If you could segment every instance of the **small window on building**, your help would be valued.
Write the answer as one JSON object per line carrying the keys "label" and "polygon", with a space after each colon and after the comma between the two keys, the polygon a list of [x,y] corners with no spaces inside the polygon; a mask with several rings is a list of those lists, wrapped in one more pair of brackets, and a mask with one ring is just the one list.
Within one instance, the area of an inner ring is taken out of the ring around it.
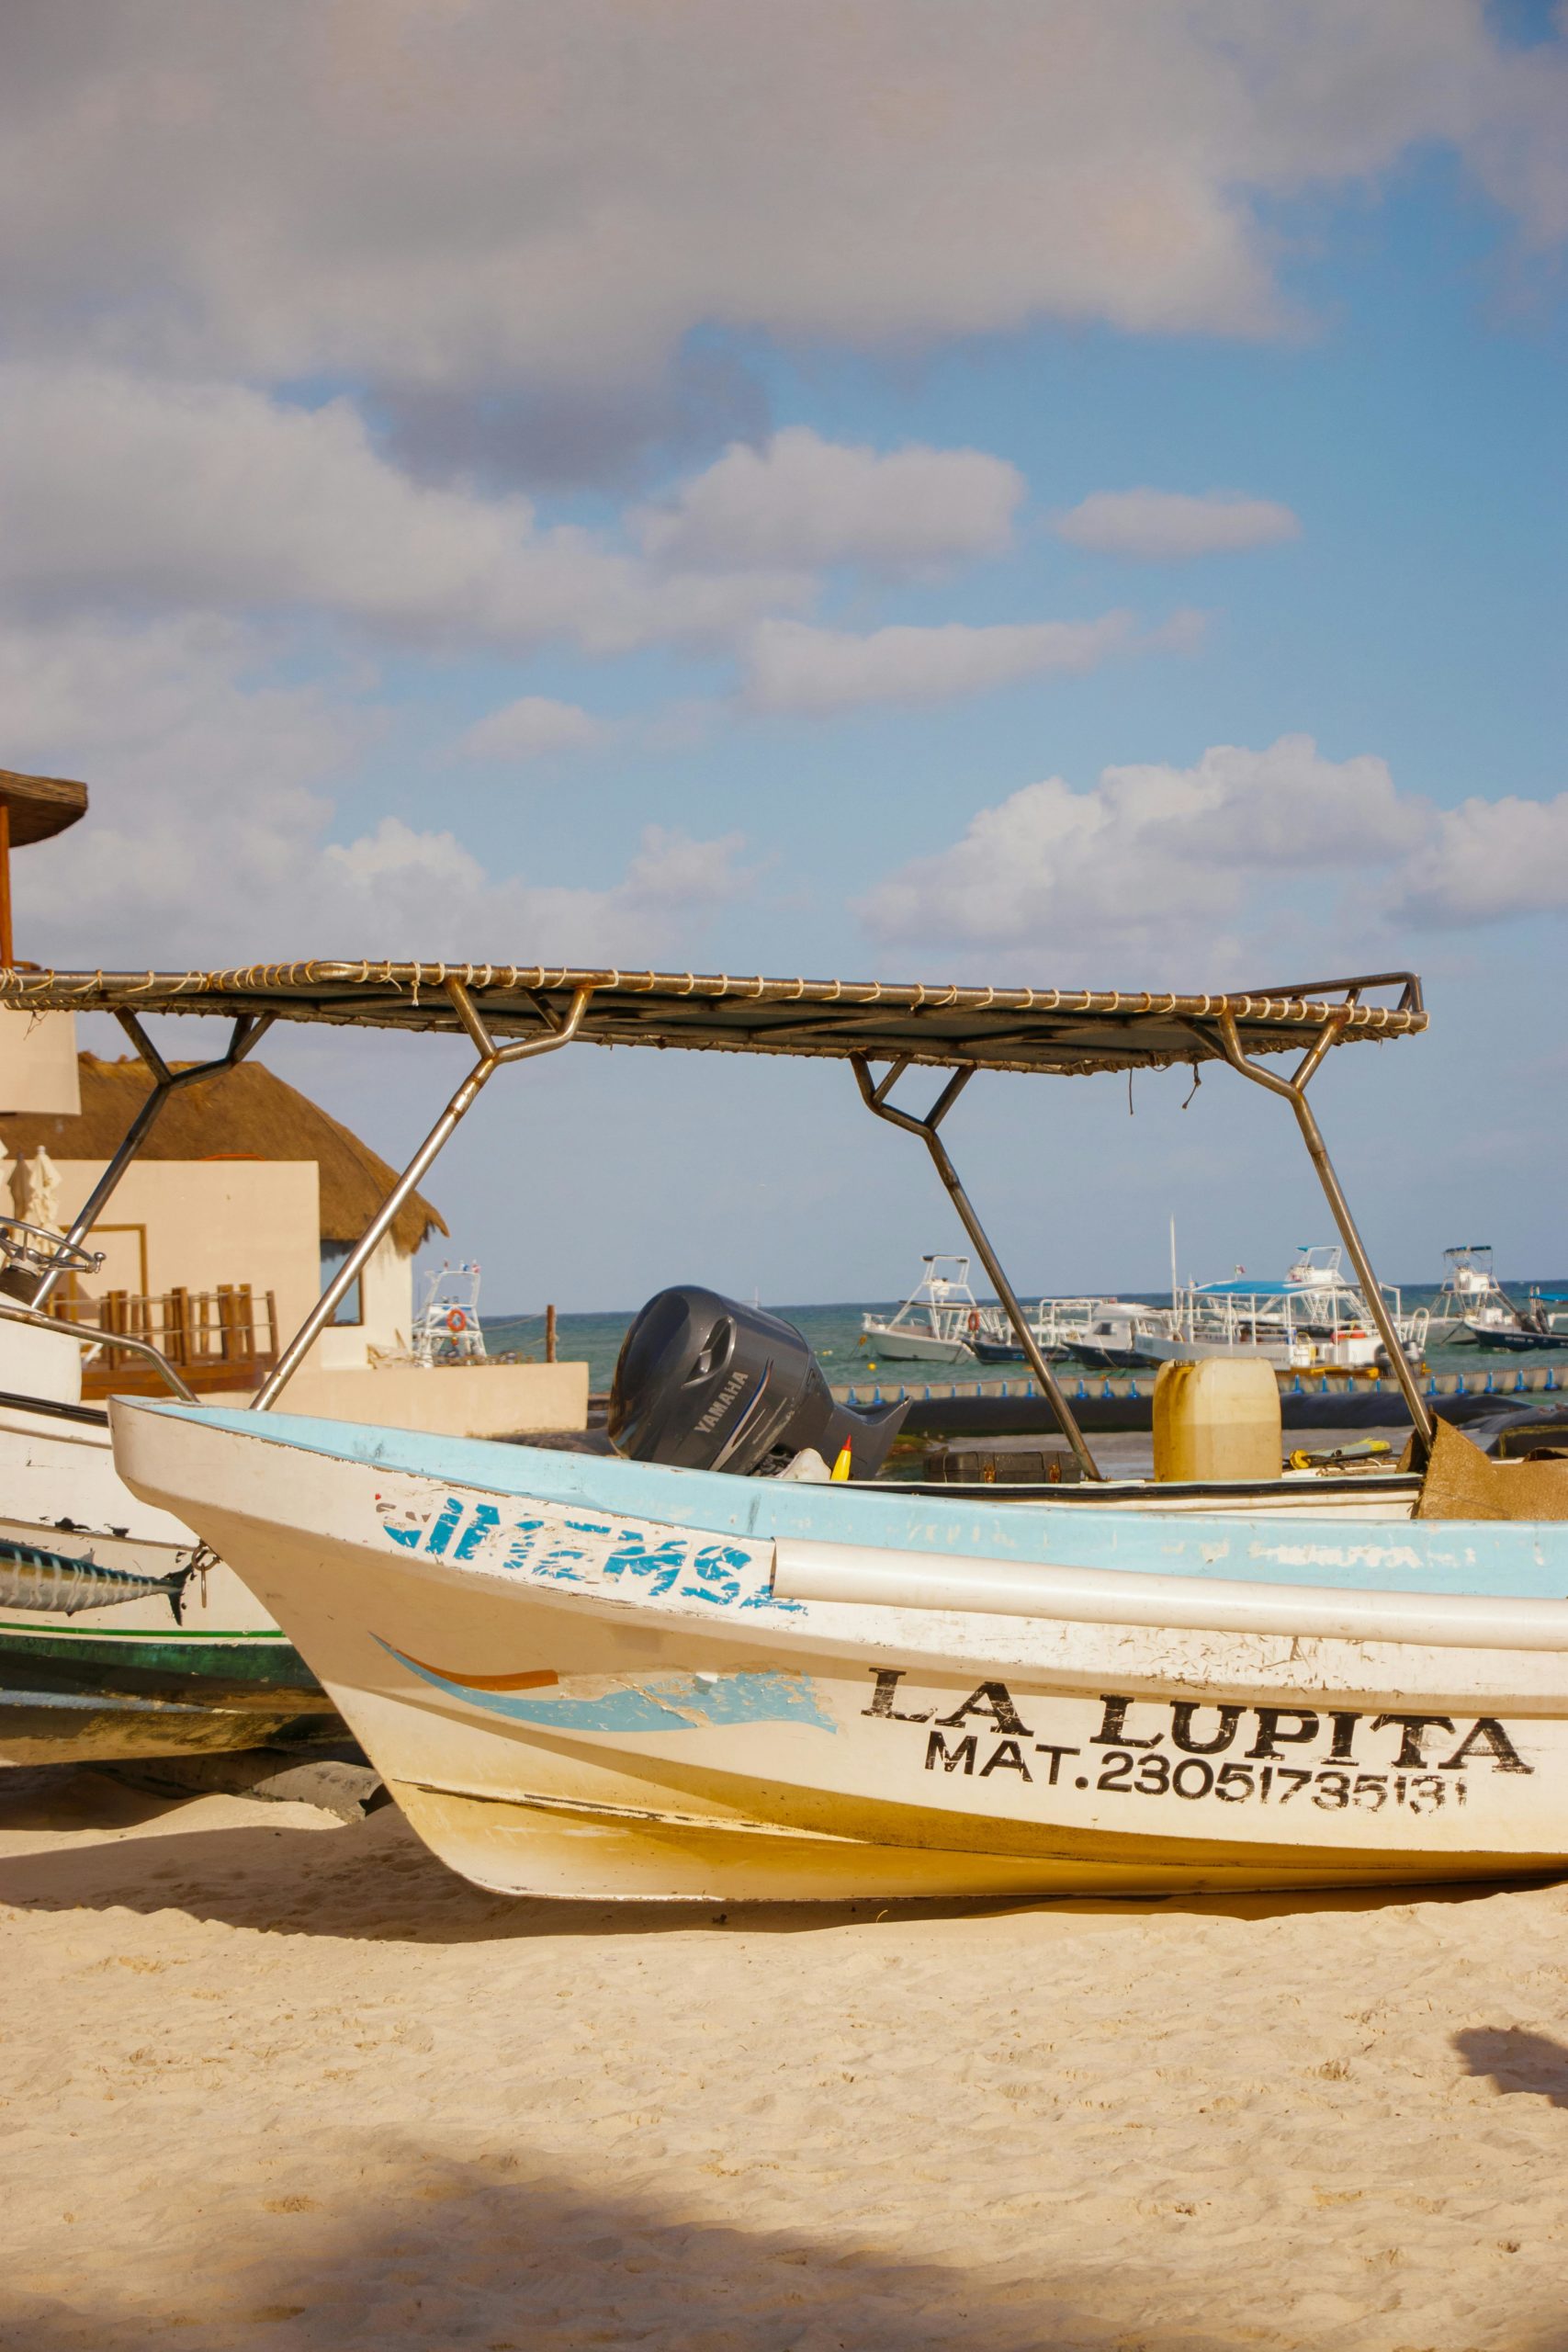
{"label": "small window on building", "polygon": [[[336,1306],[331,1319],[333,1327],[360,1325],[364,1321],[362,1300],[361,1278],[356,1277]],[[323,1239],[320,1243],[321,1287],[324,1291],[350,1254],[353,1243]]]}

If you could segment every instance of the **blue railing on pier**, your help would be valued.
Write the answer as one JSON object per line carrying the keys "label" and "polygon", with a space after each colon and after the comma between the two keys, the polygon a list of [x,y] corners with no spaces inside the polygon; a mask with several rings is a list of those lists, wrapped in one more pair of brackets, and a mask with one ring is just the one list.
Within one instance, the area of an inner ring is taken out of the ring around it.
{"label": "blue railing on pier", "polygon": [[[1533,1376],[1521,1368],[1499,1387],[1495,1373],[1427,1374],[1424,1393],[1432,1397],[1445,1396],[1556,1394],[1562,1388],[1554,1365],[1548,1364]],[[1038,1398],[1041,1393],[1032,1378],[1016,1385],[1005,1379],[993,1387],[978,1382],[924,1385],[917,1391],[902,1384],[890,1400],[878,1383],[868,1395],[852,1384],[838,1393],[850,1404],[903,1402],[917,1395],[924,1400],[978,1396]],[[1295,1395],[1382,1395],[1393,1386],[1380,1374],[1369,1382],[1358,1382],[1343,1374],[1325,1372],[1292,1376],[1289,1392]],[[1097,1391],[1091,1391],[1081,1374],[1073,1392],[1077,1400],[1140,1400],[1147,1392],[1141,1390],[1135,1374],[1122,1387],[1107,1375]]]}

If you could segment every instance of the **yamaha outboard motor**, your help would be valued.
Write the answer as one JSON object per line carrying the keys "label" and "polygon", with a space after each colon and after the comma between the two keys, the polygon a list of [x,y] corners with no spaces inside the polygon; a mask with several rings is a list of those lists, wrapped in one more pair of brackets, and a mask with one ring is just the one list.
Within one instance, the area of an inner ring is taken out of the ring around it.
{"label": "yamaha outboard motor", "polygon": [[906,1404],[863,1410],[835,1403],[818,1362],[801,1333],[787,1322],[696,1285],[678,1285],[661,1291],[640,1310],[625,1337],[614,1377],[607,1415],[607,1434],[620,1454],[671,1465],[748,1474],[781,1467],[803,1448],[814,1448],[830,1466],[847,1442],[852,1476],[870,1479],[882,1465],[906,1414]]}

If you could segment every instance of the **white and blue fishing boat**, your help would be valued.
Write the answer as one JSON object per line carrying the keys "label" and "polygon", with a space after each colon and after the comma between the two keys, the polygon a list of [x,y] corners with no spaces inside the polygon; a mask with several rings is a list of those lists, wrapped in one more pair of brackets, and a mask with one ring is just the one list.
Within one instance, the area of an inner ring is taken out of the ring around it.
{"label": "white and blue fishing boat", "polygon": [[[314,1678],[248,1589],[174,1516],[132,1496],[114,1470],[107,1410],[84,1399],[84,1347],[101,1362],[152,1367],[174,1393],[191,1396],[186,1379],[145,1337],[120,1331],[107,1360],[104,1332],[42,1311],[64,1283],[96,1274],[104,1261],[82,1246],[173,1095],[238,1063],[266,1025],[249,1017],[236,1023],[229,1051],[220,1061],[169,1068],[128,1011],[120,1018],[152,1078],[70,1236],[14,1216],[0,1217],[0,1765],[121,1760],[342,1736],[342,1729]],[[9,860],[12,847],[52,839],[79,822],[89,806],[85,784],[0,769],[0,973],[14,971]]]}
{"label": "white and blue fishing boat", "polygon": [[[1413,977],[1327,983],[1243,997],[922,988],[615,972],[318,963],[211,975],[10,975],[0,986],[9,1002],[246,1014],[466,1033],[475,1064],[337,1279],[346,1282],[490,1079],[505,1064],[585,1042],[832,1056],[849,1060],[868,1107],[927,1146],[1083,1475],[1049,1489],[903,1490],[874,1482],[893,1419],[837,1405],[791,1328],[689,1286],[660,1293],[627,1334],[604,1455],[448,1440],[286,1417],[275,1406],[333,1301],[331,1285],[249,1411],[126,1397],[113,1404],[117,1461],[132,1491],[190,1524],[236,1568],[300,1649],[426,1842],[479,1883],[518,1893],[626,1898],[839,1898],[1342,1885],[1552,1872],[1567,1862],[1568,1464],[1488,1461],[1437,1423],[1397,1344],[1388,1350],[1414,1428],[1405,1472],[1253,1479],[1224,1488],[1105,1483],[979,1222],[938,1131],[976,1072],[1115,1070],[1219,1061],[1286,1100],[1301,1127],[1373,1318],[1389,1316],[1306,1092],[1330,1047],[1416,1035],[1427,1023]],[[894,1088],[918,1065],[947,1073],[925,1116],[894,1106]],[[856,1477],[827,1476],[846,1442]],[[1295,1050],[1289,1077],[1265,1057]]]}

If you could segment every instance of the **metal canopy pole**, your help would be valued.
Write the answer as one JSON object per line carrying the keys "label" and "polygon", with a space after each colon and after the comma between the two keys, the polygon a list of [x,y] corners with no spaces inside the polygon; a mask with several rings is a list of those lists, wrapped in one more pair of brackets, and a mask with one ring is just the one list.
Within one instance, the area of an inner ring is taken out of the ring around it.
{"label": "metal canopy pole", "polygon": [[1360,1290],[1403,1393],[1420,1442],[1429,1450],[1435,1432],[1435,1421],[1404,1354],[1392,1316],[1306,1096],[1306,1089],[1344,1023],[1331,1019],[1290,1080],[1285,1080],[1248,1060],[1242,1049],[1234,1014],[1219,1013],[1215,1024],[1225,1059],[1241,1074],[1291,1102],[1310,1157],[1358,1276]]}
{"label": "metal canopy pole", "polygon": [[[140,1150],[172,1092],[237,1067],[275,1021],[273,1012],[236,1017],[227,1052],[217,1060],[172,1071],[133,1013],[121,1011],[115,1015],[154,1079],[153,1088],[65,1236],[62,1252],[79,1248]],[[68,1270],[63,1262],[44,1274],[30,1303],[35,1311],[42,1307]]]}
{"label": "metal canopy pole", "polygon": [[974,1071],[972,1068],[957,1069],[923,1121],[893,1107],[886,1098],[910,1064],[907,1057],[895,1061],[881,1081],[874,1081],[866,1058],[858,1055],[850,1057],[863,1101],[874,1114],[919,1136],[924,1142],[967,1233],[981,1260],[1033,1374],[1049,1399],[1058,1423],[1087,1478],[1099,1482],[1101,1476],[1076,1419],[1042,1351],[1017,1297],[971,1204],[937,1130]]}
{"label": "metal canopy pole", "polygon": [[294,1374],[425,1172],[439,1155],[491,1077],[503,1065],[541,1055],[569,1044],[575,1037],[593,991],[590,986],[576,989],[565,1018],[547,1035],[497,1046],[462,980],[449,977],[442,985],[479,1057],[327,1287],[323,1291],[253,1401],[251,1409],[268,1410]]}

